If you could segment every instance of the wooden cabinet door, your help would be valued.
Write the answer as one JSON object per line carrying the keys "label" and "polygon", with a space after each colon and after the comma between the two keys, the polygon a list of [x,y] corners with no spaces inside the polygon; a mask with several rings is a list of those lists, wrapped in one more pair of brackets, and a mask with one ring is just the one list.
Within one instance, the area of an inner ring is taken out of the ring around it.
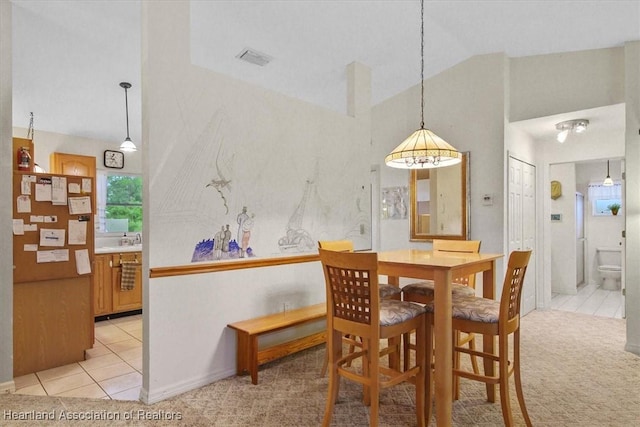
{"label": "wooden cabinet door", "polygon": [[69,175],[74,175],[91,177],[95,178],[96,174],[96,158],[92,156],[87,156],[55,152],[50,155],[50,163],[51,173],[55,173]]}
{"label": "wooden cabinet door", "polygon": [[[141,252],[134,253],[123,253],[113,255],[112,263],[113,265],[112,275],[113,305],[113,312],[118,312],[142,309],[142,277]],[[121,264],[122,261],[137,261],[136,273],[134,283],[134,288],[131,290],[121,290],[121,283],[122,269]]]}
{"label": "wooden cabinet door", "polygon": [[111,262],[112,256],[110,255],[96,255],[95,258],[94,285],[94,316],[99,316],[112,313],[112,273]]}

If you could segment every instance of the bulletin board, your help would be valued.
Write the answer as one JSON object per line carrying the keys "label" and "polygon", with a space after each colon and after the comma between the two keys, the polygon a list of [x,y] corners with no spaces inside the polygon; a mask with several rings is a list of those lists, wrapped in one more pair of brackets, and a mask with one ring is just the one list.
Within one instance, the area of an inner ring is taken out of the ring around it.
{"label": "bulletin board", "polygon": [[18,283],[78,277],[90,275],[94,256],[94,225],[93,199],[95,195],[95,179],[90,177],[24,172],[14,172],[13,181],[13,243],[14,283]]}

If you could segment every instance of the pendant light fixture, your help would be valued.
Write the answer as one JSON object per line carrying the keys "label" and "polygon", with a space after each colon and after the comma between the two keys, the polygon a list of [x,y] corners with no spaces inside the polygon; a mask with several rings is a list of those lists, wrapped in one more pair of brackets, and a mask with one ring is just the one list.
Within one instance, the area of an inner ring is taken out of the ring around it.
{"label": "pendant light fixture", "polygon": [[614,183],[610,176],[609,169],[609,160],[607,160],[607,175],[602,185],[605,186],[613,186],[614,184]]}
{"label": "pendant light fixture", "polygon": [[412,169],[435,168],[453,165],[461,162],[461,153],[452,146],[430,130],[424,128],[424,0],[421,0],[421,121],[420,128],[411,135],[393,150],[390,154],[385,157],[385,162],[387,166],[404,169]]}
{"label": "pendant light fixture", "polygon": [[127,82],[121,82],[120,85],[125,91],[126,120],[127,135],[125,139],[120,146],[120,150],[124,152],[134,152],[138,150],[135,145],[130,138],[129,133],[129,125],[128,108],[128,104],[127,89],[131,88],[131,84]]}

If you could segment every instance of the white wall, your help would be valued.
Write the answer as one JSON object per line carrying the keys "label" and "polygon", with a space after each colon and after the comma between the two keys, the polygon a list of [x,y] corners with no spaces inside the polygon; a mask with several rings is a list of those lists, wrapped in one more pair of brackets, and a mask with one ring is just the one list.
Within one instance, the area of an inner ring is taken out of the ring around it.
{"label": "white wall", "polygon": [[[503,178],[504,102],[505,58],[501,53],[471,58],[425,81],[425,125],[461,151],[470,151],[470,188],[471,238],[482,240],[483,251],[492,252],[503,251]],[[420,84],[411,88],[374,106],[372,114],[372,138],[371,163],[380,166],[382,187],[408,185],[408,172],[386,167],[383,158],[420,126]],[[415,247],[429,248],[431,243],[409,243],[409,221],[381,221],[381,234],[382,250]],[[494,206],[481,206],[481,194],[494,194]]]}
{"label": "white wall", "polygon": [[0,4],[0,235],[5,236],[0,241],[0,375],[0,393],[13,391],[15,387],[13,381],[13,266],[11,255],[13,250],[12,239],[6,236],[12,236],[12,176],[14,156],[12,145],[11,125],[12,121],[12,56],[11,3],[3,0]]}
{"label": "white wall", "polygon": [[625,139],[626,161],[625,165],[626,175],[626,206],[625,227],[627,235],[626,242],[626,299],[627,337],[626,350],[640,355],[640,262],[640,208],[640,146],[640,41],[625,43],[625,78],[626,126]]}
{"label": "white wall", "polygon": [[511,102],[510,119],[513,122],[533,118],[621,103],[625,101],[624,72],[624,48],[610,48],[515,58],[510,59],[510,98]]}
{"label": "white wall", "polygon": [[576,279],[576,237],[575,196],[576,188],[575,163],[564,163],[550,165],[549,176],[550,181],[559,181],[562,186],[562,196],[550,202],[551,208],[551,215],[558,214],[562,216],[560,221],[551,221],[550,225],[551,235],[551,289],[553,293],[572,294],[577,294]]}
{"label": "white wall", "polygon": [[[143,168],[146,179],[144,210],[147,238],[145,257],[151,268],[189,263],[194,243],[221,222],[235,224],[237,213],[246,205],[256,214],[256,225],[251,237],[258,256],[275,256],[277,237],[285,232],[288,221],[302,197],[306,180],[316,180],[309,202],[328,201],[328,208],[307,206],[308,212],[335,219],[337,212],[341,215],[329,231],[341,233],[349,214],[348,207],[355,205],[360,193],[369,189],[370,162],[366,154],[370,148],[370,71],[362,66],[348,66],[349,110],[355,117],[346,116],[191,65],[189,58],[189,4],[184,2],[144,2],[143,7]],[[282,310],[282,303],[287,300],[294,307],[324,302],[324,280],[319,263],[310,263],[187,276],[148,279],[144,293],[144,370],[143,401],[154,402],[235,373],[236,338],[226,325],[232,322]],[[194,196],[193,188],[204,188],[203,171],[215,175],[217,168],[200,168],[202,156],[214,164],[218,147],[224,160],[220,165],[233,190],[227,193],[228,213],[212,189],[210,198]],[[175,184],[183,184],[182,191],[175,192]],[[199,209],[207,201],[210,210]]]}

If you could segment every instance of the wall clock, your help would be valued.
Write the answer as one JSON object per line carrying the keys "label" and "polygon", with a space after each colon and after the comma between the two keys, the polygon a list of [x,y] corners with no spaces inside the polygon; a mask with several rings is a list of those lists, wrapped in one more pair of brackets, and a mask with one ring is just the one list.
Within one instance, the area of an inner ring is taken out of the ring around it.
{"label": "wall clock", "polygon": [[120,151],[104,150],[104,166],[108,168],[122,169],[124,166],[124,153]]}

